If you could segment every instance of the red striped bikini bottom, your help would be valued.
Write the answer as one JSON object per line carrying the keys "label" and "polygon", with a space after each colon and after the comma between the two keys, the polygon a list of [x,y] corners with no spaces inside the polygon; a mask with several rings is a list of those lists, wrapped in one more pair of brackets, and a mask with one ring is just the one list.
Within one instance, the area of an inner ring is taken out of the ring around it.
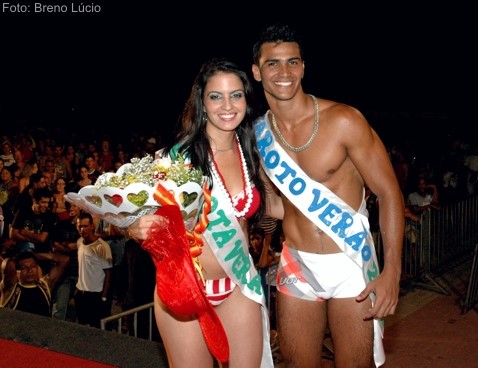
{"label": "red striped bikini bottom", "polygon": [[234,290],[236,286],[229,277],[224,278],[212,280],[206,280],[205,289],[206,295],[211,305],[216,306],[220,305]]}

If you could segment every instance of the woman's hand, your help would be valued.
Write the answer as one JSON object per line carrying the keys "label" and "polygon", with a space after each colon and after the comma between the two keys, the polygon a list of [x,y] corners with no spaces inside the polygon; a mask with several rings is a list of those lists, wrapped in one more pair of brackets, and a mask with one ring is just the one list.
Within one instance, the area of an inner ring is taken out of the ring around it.
{"label": "woman's hand", "polygon": [[136,241],[141,244],[148,236],[152,232],[156,231],[157,227],[152,227],[153,223],[159,224],[162,227],[166,225],[167,221],[164,217],[153,214],[148,215],[143,215],[136,221],[128,227],[128,233],[129,237],[130,237]]}

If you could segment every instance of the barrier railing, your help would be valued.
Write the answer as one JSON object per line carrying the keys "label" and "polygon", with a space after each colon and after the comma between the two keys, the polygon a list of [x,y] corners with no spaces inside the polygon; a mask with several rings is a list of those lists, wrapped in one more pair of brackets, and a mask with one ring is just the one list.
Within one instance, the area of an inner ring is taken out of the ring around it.
{"label": "barrier railing", "polygon": [[[468,288],[465,299],[462,303],[461,308],[462,313],[466,313],[475,306],[478,302],[478,244],[476,244],[474,254],[470,275],[468,283]],[[474,308],[476,309],[478,313],[478,309]]]}
{"label": "barrier railing", "polygon": [[[406,221],[402,257],[402,270],[403,278],[414,286],[423,288],[449,295],[448,287],[437,281],[443,274],[454,267],[468,262],[476,252],[475,247],[478,242],[478,196],[473,196],[462,201],[445,206],[437,210],[428,210],[421,215],[419,222],[414,222],[408,219]],[[478,276],[473,277],[473,272],[478,274],[478,261],[474,261],[473,268],[469,279],[466,306],[467,310],[478,302]],[[379,262],[383,266],[383,246],[380,233],[374,234]]]}
{"label": "barrier railing", "polygon": [[[100,326],[102,330],[106,330],[106,325],[111,322],[117,322],[117,333],[123,333],[123,317],[127,317],[132,315],[133,322],[133,326],[128,325],[128,333],[134,337],[138,337],[138,314],[143,311],[148,310],[149,314],[149,319],[148,340],[152,341],[153,335],[153,323],[155,323],[153,311],[154,303],[150,301],[150,303],[127,310],[123,312],[106,317],[100,320]],[[131,331],[131,327],[133,328]]]}

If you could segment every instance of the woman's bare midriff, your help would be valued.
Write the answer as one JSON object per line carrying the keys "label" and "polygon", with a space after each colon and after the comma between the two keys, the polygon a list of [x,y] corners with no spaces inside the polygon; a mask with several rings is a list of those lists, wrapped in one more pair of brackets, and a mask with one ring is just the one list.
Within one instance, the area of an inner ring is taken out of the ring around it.
{"label": "woman's bare midriff", "polygon": [[[219,263],[216,257],[207,243],[203,237],[204,243],[200,257],[199,255],[199,260],[203,270],[202,270],[204,278],[211,280],[219,279],[227,277],[226,273]],[[247,243],[245,245],[246,252],[249,246],[248,241],[248,234],[246,222],[244,219],[239,219],[240,224],[243,229]]]}

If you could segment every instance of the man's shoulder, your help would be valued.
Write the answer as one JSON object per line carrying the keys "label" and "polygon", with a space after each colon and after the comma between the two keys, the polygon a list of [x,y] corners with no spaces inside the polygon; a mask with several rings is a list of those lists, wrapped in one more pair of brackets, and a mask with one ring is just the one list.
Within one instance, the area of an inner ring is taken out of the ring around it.
{"label": "man's shoulder", "polygon": [[56,223],[57,222],[56,217],[56,216],[52,211],[48,210],[45,212],[40,214],[40,217],[45,220]]}
{"label": "man's shoulder", "polygon": [[45,274],[42,278],[39,279],[37,283],[37,287],[44,289],[49,287],[49,278],[50,278],[49,274]]}
{"label": "man's shoulder", "polygon": [[341,102],[331,100],[323,99],[318,99],[319,108],[319,112],[331,114],[334,116],[348,117],[350,118],[363,117],[362,113],[355,107],[351,105]]}
{"label": "man's shoulder", "polygon": [[111,252],[111,248],[108,242],[100,237],[99,237],[92,243],[87,246],[91,247],[89,248],[94,250],[94,251],[102,253],[103,251],[108,250]]}

